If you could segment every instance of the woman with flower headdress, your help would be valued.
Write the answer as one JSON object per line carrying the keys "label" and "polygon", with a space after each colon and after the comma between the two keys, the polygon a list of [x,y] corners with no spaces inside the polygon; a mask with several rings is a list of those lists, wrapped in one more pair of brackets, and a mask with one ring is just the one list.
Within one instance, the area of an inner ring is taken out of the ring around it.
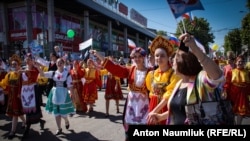
{"label": "woman with flower headdress", "polygon": [[[142,125],[147,123],[146,116],[147,118],[149,103],[148,92],[145,81],[146,76],[149,71],[149,69],[146,64],[147,61],[146,58],[147,57],[146,52],[143,48],[139,47],[134,48],[132,51],[130,55],[130,56],[133,62],[134,63],[130,66],[122,66],[111,61],[110,59],[106,58],[94,50],[89,51],[104,62],[103,63],[102,66],[110,72],[111,74],[121,78],[127,78],[128,80],[128,88],[129,92],[126,101],[123,114],[123,123],[125,131],[126,136],[131,129],[129,125]],[[127,135],[125,139],[128,140]]]}
{"label": "woman with flower headdress", "polygon": [[[172,45],[168,40],[161,36],[157,36],[152,42],[152,43],[149,48],[150,48],[150,51],[154,57],[155,63],[157,64],[158,68],[149,72],[146,78],[146,83],[147,87],[150,92],[149,95],[150,99],[149,112],[163,113],[163,112],[167,111],[167,106],[162,106],[166,104],[159,104],[162,103],[167,103],[168,100],[171,94],[176,83],[179,81],[180,77],[177,76],[172,68],[172,64],[170,63],[169,58],[174,52],[173,46]],[[165,125],[166,121],[161,121],[163,122],[156,123],[158,124]],[[158,104],[163,105],[159,107],[161,108],[155,108]],[[148,124],[153,124],[149,122],[148,122]]]}
{"label": "woman with flower headdress", "polygon": [[[173,90],[171,95],[166,103],[162,100],[161,104],[158,104],[156,108],[148,114],[148,119],[150,123],[156,123],[167,120],[166,125],[185,125],[190,123],[187,117],[187,113],[185,109],[186,105],[191,104],[197,103],[196,94],[200,97],[202,101],[210,101],[215,99],[214,93],[214,89],[224,82],[224,78],[223,73],[219,66],[200,49],[195,40],[194,36],[188,33],[184,33],[178,38],[181,42],[179,47],[176,52],[172,68],[174,69],[176,75],[180,76],[181,79],[176,83]],[[158,113],[156,109],[160,109],[165,106],[169,109],[163,113]],[[206,89],[206,91],[203,90]]]}
{"label": "woman with flower headdress", "polygon": [[21,60],[15,53],[10,59],[10,70],[1,81],[0,83],[0,87],[1,87],[4,89],[8,88],[7,89],[8,102],[6,111],[6,115],[12,117],[12,125],[11,130],[8,136],[9,139],[12,139],[15,135],[18,119],[19,116],[23,122],[22,126],[24,129],[25,125],[25,121],[23,109],[21,101],[21,89],[22,85],[21,72]]}

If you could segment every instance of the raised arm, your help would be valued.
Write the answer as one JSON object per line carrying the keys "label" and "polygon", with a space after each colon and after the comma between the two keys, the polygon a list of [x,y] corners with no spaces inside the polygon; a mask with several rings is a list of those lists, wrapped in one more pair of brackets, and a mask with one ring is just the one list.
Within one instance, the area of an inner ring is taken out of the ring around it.
{"label": "raised arm", "polygon": [[106,58],[100,54],[96,51],[94,50],[90,50],[90,54],[91,53],[97,57],[103,62],[102,65],[102,66],[106,69],[111,73],[116,76],[120,77],[121,78],[127,78],[129,74],[129,68],[125,67],[127,66],[121,66],[123,65],[116,64],[112,61],[110,59]]}
{"label": "raised arm", "polygon": [[187,33],[180,35],[179,39],[185,43],[185,46],[189,47],[192,51],[192,52],[197,58],[203,67],[203,68],[206,72],[209,78],[216,80],[220,78],[223,74],[222,70],[221,70],[217,64],[204,53],[202,51],[197,45],[193,36],[188,33]]}

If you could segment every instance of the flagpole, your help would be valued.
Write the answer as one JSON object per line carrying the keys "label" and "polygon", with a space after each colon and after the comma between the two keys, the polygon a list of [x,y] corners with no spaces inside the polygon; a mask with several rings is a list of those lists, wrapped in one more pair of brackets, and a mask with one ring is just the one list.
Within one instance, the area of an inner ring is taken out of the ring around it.
{"label": "flagpole", "polygon": [[179,25],[177,19],[175,17],[175,20],[179,29],[182,34],[183,34],[183,31]]}
{"label": "flagpole", "polygon": [[181,20],[183,25],[184,31],[185,34],[186,32],[185,24],[183,19],[183,17]]}

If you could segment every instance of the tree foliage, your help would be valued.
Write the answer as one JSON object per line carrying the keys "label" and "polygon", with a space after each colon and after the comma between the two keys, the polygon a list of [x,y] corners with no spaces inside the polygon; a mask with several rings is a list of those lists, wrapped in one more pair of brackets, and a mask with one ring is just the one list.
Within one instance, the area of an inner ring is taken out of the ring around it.
{"label": "tree foliage", "polygon": [[[250,15],[249,11],[243,19],[242,18],[241,24],[241,28],[239,29],[234,29],[227,34],[224,39],[224,45],[225,51],[229,51],[230,50],[234,51],[237,55],[244,53],[245,50],[241,47],[246,46],[248,50],[249,53],[250,51]],[[250,0],[248,0],[246,6],[250,11]]]}
{"label": "tree foliage", "polygon": [[235,29],[234,29],[229,32],[228,33],[225,37],[224,40],[224,44],[225,52],[230,51],[234,51],[236,54],[237,55],[241,54],[242,52],[241,46],[242,47],[241,43],[242,41],[240,37],[241,35],[241,30],[237,28]]}
{"label": "tree foliage", "polygon": [[167,32],[162,30],[158,30],[160,31],[157,31],[157,35],[159,35],[166,36],[167,34]]}
{"label": "tree foliage", "polygon": [[243,19],[241,25],[242,23],[242,27],[241,34],[242,32],[241,36],[243,45],[248,45],[248,48],[250,48],[249,46],[250,44],[250,13],[248,13]]}
{"label": "tree foliage", "polygon": [[176,31],[176,36],[178,36],[182,33],[185,32],[184,29],[188,32],[194,35],[195,38],[205,47],[206,53],[209,53],[209,45],[210,43],[214,43],[214,38],[215,38],[212,32],[211,33],[211,28],[209,23],[208,23],[206,19],[202,18],[200,18],[194,17],[192,21],[191,21],[188,19],[184,19],[182,23],[182,21],[178,23],[178,27]]}

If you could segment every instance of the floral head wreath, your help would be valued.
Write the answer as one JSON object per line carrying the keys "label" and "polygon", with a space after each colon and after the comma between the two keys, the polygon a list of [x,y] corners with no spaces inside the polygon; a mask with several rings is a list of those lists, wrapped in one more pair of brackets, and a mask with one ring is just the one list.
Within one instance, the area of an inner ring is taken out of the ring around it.
{"label": "floral head wreath", "polygon": [[16,54],[12,55],[12,57],[10,59],[11,62],[15,61],[19,64],[17,65],[21,65],[22,62],[20,57],[17,55]]}
{"label": "floral head wreath", "polygon": [[150,46],[149,45],[150,53],[154,54],[155,50],[158,48],[164,48],[167,52],[168,56],[169,56],[174,52],[174,48],[172,44],[167,39],[162,36],[158,35],[152,42]]}

